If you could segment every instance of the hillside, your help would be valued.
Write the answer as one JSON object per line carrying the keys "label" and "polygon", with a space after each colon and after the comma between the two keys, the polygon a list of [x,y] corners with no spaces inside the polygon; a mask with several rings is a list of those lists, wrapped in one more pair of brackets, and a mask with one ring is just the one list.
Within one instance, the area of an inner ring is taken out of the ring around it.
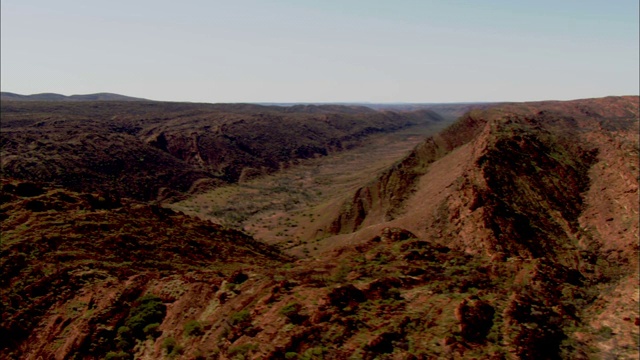
{"label": "hillside", "polygon": [[[545,259],[509,261],[476,256],[420,239],[406,230],[387,228],[365,243],[339,249],[314,260],[290,262],[282,255],[239,234],[159,208],[91,195],[38,187],[34,184],[9,182],[3,186],[3,269],[3,307],[1,356],[8,359],[39,358],[129,359],[134,358],[234,359],[331,358],[390,358],[403,355],[416,358],[449,357],[503,358],[511,353],[518,358],[577,358],[592,343],[620,338],[620,330],[606,322],[592,330],[581,322],[578,309],[594,300],[599,291],[580,274]],[[628,343],[619,340],[617,352],[632,349]],[[577,340],[567,336],[570,328],[583,335]],[[624,308],[621,316],[632,320]]]}
{"label": "hillside", "polygon": [[201,104],[134,102],[25,102],[3,101],[1,117],[2,131],[0,139],[3,176],[35,181],[52,182],[77,191],[105,191],[142,200],[162,199],[226,183],[233,183],[288,167],[302,159],[316,157],[357,146],[371,134],[396,131],[412,125],[442,122],[438,114],[428,111],[409,113],[382,112],[355,106],[305,106],[286,108],[244,104]]}
{"label": "hillside", "polygon": [[3,358],[30,358],[48,354],[67,358],[75,353],[100,359],[114,346],[117,334],[113,325],[123,322],[134,300],[154,287],[164,303],[184,294],[194,281],[201,288],[216,288],[242,270],[258,269],[265,273],[289,258],[241,233],[179,214],[167,209],[98,194],[75,193],[64,189],[44,187],[38,184],[3,180],[1,194],[2,244],[0,261],[3,271],[0,278],[2,325],[0,329],[0,352]]}
{"label": "hillside", "polygon": [[[637,97],[626,97],[571,101],[512,104],[492,108],[488,110],[475,110],[468,113],[455,123],[416,147],[412,153],[382,174],[367,186],[360,189],[353,195],[353,200],[345,204],[345,210],[335,220],[331,227],[333,232],[352,232],[367,223],[376,223],[391,220],[404,211],[405,202],[416,190],[417,184],[430,169],[430,165],[446,156],[453,158],[453,150],[475,147],[474,152],[478,157],[466,160],[475,167],[485,162],[488,156],[511,156],[511,177],[521,177],[520,173],[523,162],[537,160],[513,158],[512,149],[496,149],[480,158],[479,152],[488,152],[489,146],[486,142],[508,143],[512,141],[525,142],[529,141],[538,142],[518,152],[524,153],[544,151],[543,156],[561,156],[578,157],[578,163],[570,165],[571,170],[582,171],[581,175],[586,176],[584,170],[591,167],[590,158],[610,147],[611,137],[621,143],[613,146],[622,147],[628,152],[616,153],[626,159],[628,166],[624,171],[632,173],[638,169],[633,163],[635,150],[638,109]],[[585,149],[575,150],[577,139],[584,140]],[[550,169],[549,176],[565,176],[554,172],[560,169]],[[494,185],[496,179],[483,179],[483,183]],[[588,181],[577,188],[578,192],[588,185]],[[534,157],[540,155],[535,153],[527,156]],[[581,162],[582,157],[586,163]]]}
{"label": "hillside", "polygon": [[[588,343],[599,349],[599,353],[631,358],[637,355],[637,349],[630,347],[638,336],[638,288],[638,97],[626,97],[557,102],[511,104],[484,111],[473,111],[438,135],[430,138],[406,158],[367,186],[358,190],[327,229],[342,235],[322,240],[326,244],[361,243],[386,227],[393,226],[408,229],[419,237],[492,262],[516,262],[540,275],[512,274],[523,288],[510,294],[511,301],[556,304],[563,298],[540,291],[551,284],[572,284],[598,295],[583,299],[579,311],[569,314],[547,308],[548,316],[557,320],[555,331],[560,331],[568,316],[578,322],[549,337],[562,336],[583,346]],[[547,279],[539,264],[563,270],[565,279]],[[550,345],[541,331],[526,350]],[[529,316],[525,318],[538,328],[551,326],[546,320]],[[613,336],[606,339],[596,337],[599,328],[613,329]],[[508,297],[503,297],[503,310],[508,311]],[[530,338],[523,327],[514,332]]]}

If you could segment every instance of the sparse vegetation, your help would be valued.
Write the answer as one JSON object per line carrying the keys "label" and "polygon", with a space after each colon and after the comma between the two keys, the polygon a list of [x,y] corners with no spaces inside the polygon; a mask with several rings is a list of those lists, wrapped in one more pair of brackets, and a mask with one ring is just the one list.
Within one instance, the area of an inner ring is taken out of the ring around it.
{"label": "sparse vegetation", "polygon": [[132,358],[129,354],[123,351],[119,351],[121,352],[108,352],[105,357],[105,360],[128,360]]}
{"label": "sparse vegetation", "polygon": [[232,356],[244,355],[252,351],[257,349],[258,347],[257,345],[249,343],[248,343],[229,348],[228,353],[231,357]]}
{"label": "sparse vegetation", "polygon": [[244,324],[248,322],[250,322],[251,316],[250,312],[246,309],[232,314],[229,319],[230,319],[230,323],[233,325],[237,325]]}
{"label": "sparse vegetation", "polygon": [[172,337],[168,337],[163,340],[162,347],[166,352],[166,355],[171,358],[175,357],[182,354],[184,351],[184,347],[177,343],[177,341]]}
{"label": "sparse vegetation", "polygon": [[152,294],[147,294],[138,300],[139,305],[131,310],[129,317],[125,322],[125,326],[118,331],[119,336],[125,337],[130,335],[137,339],[143,339],[145,336],[150,335],[155,332],[158,326],[164,319],[166,312],[166,307],[162,302],[160,298]]}
{"label": "sparse vegetation", "polygon": [[204,334],[204,329],[201,323],[195,320],[192,320],[187,322],[184,326],[184,331],[185,335],[190,336],[200,336]]}

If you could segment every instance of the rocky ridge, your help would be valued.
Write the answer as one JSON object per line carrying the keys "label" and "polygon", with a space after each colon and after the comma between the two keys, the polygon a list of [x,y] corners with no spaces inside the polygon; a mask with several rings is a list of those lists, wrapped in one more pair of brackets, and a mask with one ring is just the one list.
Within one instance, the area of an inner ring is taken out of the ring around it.
{"label": "rocky ridge", "polygon": [[234,183],[291,166],[301,160],[356,146],[371,134],[394,131],[409,126],[443,121],[438,114],[427,110],[405,113],[378,111],[363,107],[350,106],[295,106],[290,108],[244,104],[197,104],[141,102],[36,102],[2,101],[2,131],[0,139],[3,176],[35,181],[51,182],[78,191],[106,191],[141,200],[161,200],[225,183]]}

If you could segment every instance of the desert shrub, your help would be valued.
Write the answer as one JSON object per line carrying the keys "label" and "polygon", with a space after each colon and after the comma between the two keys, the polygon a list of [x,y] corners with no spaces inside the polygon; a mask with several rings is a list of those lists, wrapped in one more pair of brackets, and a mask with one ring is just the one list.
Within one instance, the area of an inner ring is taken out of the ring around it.
{"label": "desert shrub", "polygon": [[293,317],[298,314],[301,309],[301,305],[297,303],[293,302],[286,305],[282,308],[281,307],[280,314],[281,314],[289,318]]}
{"label": "desert shrub", "polygon": [[392,299],[398,300],[402,299],[401,293],[399,289],[395,288],[390,288],[387,292],[387,296]]}
{"label": "desert shrub", "polygon": [[281,308],[280,313],[285,316],[294,324],[299,324],[305,321],[307,317],[301,314],[302,306],[298,303],[294,302],[288,304]]}
{"label": "desert shrub", "polygon": [[199,336],[204,334],[204,330],[202,324],[199,322],[195,320],[191,320],[184,325],[184,333],[188,336]]}
{"label": "desert shrub", "polygon": [[169,354],[174,349],[177,344],[176,340],[172,337],[169,337],[165,338],[162,344],[162,348],[164,348]]}
{"label": "desert shrub", "polygon": [[601,336],[604,340],[608,340],[612,338],[613,336],[613,331],[610,327],[606,326],[602,326],[598,331],[597,334]]}
{"label": "desert shrub", "polygon": [[345,281],[351,269],[349,265],[345,262],[341,262],[341,263],[338,267],[336,272],[333,275],[332,279],[335,283],[336,282],[340,283]]}
{"label": "desert shrub", "polygon": [[245,310],[240,311],[235,313],[231,315],[230,320],[230,321],[232,325],[236,325],[249,322],[251,317],[249,311],[245,309]]}
{"label": "desert shrub", "polygon": [[207,358],[207,356],[201,351],[203,350],[197,350],[194,355],[194,360],[206,360]]}
{"label": "desert shrub", "polygon": [[160,325],[159,323],[154,323],[147,325],[143,330],[143,332],[147,337],[156,338],[161,335],[161,331],[158,330],[158,329]]}
{"label": "desert shrub", "polygon": [[176,345],[173,349],[173,351],[167,355],[171,358],[175,357],[184,353],[184,346],[180,345]]}
{"label": "desert shrub", "polygon": [[116,352],[111,351],[106,354],[105,359],[106,360],[127,360],[131,359],[131,356],[125,352],[124,351]]}
{"label": "desert shrub", "polygon": [[128,318],[125,322],[125,326],[129,328],[133,336],[137,339],[142,339],[148,334],[144,331],[149,325],[156,324],[160,324],[163,320],[166,314],[166,307],[162,302],[160,298],[152,294],[148,294],[139,299],[139,305],[132,309]]}
{"label": "desert shrub", "polygon": [[220,350],[217,349],[211,352],[210,352],[208,356],[207,355],[202,349],[197,349],[193,355],[193,360],[198,360],[217,359],[216,354],[217,356]]}
{"label": "desert shrub", "polygon": [[122,326],[118,328],[117,332],[118,336],[125,336],[129,335],[131,331],[129,327],[125,326]]}
{"label": "desert shrub", "polygon": [[184,347],[178,344],[176,340],[172,337],[169,337],[164,339],[162,346],[162,348],[166,350],[168,356],[170,357],[174,357],[183,353],[184,351]]}
{"label": "desert shrub", "polygon": [[257,345],[249,343],[245,344],[244,344],[229,348],[228,353],[228,355],[232,356],[239,355],[243,355],[249,352],[249,351],[257,349],[258,347]]}
{"label": "desert shrub", "polygon": [[125,349],[129,348],[133,346],[133,342],[132,344],[133,339],[131,334],[131,330],[126,326],[120,326],[117,331],[116,344],[119,349]]}
{"label": "desert shrub", "polygon": [[320,358],[320,359],[324,358],[322,357],[324,350],[322,347],[315,347],[313,348],[307,349],[303,354],[298,356],[296,359],[303,360],[311,360]]}

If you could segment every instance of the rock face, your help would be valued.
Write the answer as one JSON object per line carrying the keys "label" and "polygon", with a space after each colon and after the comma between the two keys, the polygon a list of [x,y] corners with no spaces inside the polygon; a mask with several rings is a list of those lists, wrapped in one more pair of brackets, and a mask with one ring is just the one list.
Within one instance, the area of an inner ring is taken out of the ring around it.
{"label": "rock face", "polygon": [[479,111],[472,111],[457,122],[438,134],[427,139],[421,144],[416,147],[412,153],[396,165],[384,172],[368,186],[358,189],[354,195],[351,201],[345,203],[341,211],[329,227],[328,231],[333,234],[350,233],[364,226],[379,222],[392,220],[403,212],[403,206],[408,197],[414,192],[417,182],[426,172],[430,164],[444,156],[449,152],[473,139],[481,130],[486,120],[482,119]]}

